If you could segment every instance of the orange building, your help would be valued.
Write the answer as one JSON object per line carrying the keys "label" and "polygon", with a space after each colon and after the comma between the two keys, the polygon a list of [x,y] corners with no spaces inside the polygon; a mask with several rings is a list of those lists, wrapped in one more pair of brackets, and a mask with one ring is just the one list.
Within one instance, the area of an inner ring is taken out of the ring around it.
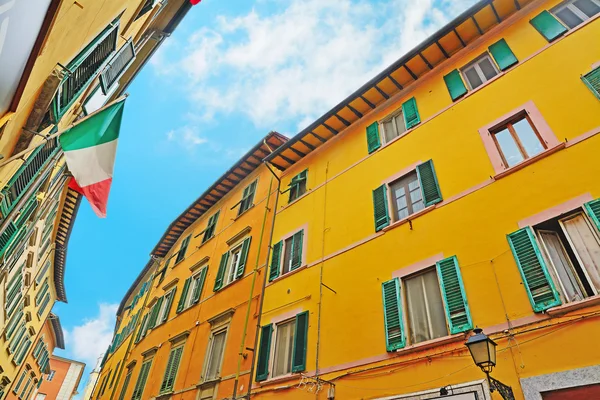
{"label": "orange building", "polygon": [[77,390],[85,367],[84,363],[52,355],[49,364],[49,372],[40,386],[35,400],[70,400],[72,396],[77,394]]}

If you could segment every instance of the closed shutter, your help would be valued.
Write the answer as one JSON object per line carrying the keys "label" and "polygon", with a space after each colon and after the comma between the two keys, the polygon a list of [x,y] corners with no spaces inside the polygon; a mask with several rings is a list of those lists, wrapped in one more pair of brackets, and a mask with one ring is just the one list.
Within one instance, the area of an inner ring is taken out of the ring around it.
{"label": "closed shutter", "polygon": [[148,314],[146,314],[142,319],[142,321],[139,329],[136,335],[135,343],[139,342],[141,340],[144,329],[148,316]]}
{"label": "closed shutter", "polygon": [[308,330],[308,321],[309,311],[304,312],[296,315],[295,333],[294,340],[292,366],[292,372],[300,372],[306,369],[307,338]]}
{"label": "closed shutter", "polygon": [[402,104],[402,111],[406,128],[409,129],[413,127],[421,122],[415,98],[413,97]]}
{"label": "closed shutter", "polygon": [[432,159],[426,162],[417,166],[417,172],[421,187],[425,207],[438,203],[442,201],[442,197],[437,178]]}
{"label": "closed shutter", "polygon": [[400,286],[398,277],[393,279],[382,284],[383,300],[384,318],[386,341],[386,347],[387,351],[393,351],[405,347],[405,339],[403,329],[401,306],[400,297]]}
{"label": "closed shutter", "polygon": [[545,10],[529,21],[531,25],[539,32],[550,42],[561,36],[567,32],[567,28],[558,21],[551,13]]}
{"label": "closed shutter", "polygon": [[491,45],[488,49],[491,54],[496,62],[500,70],[504,71],[518,62],[516,57],[508,45],[504,38]]}
{"label": "closed shutter", "polygon": [[188,278],[187,278],[184,284],[181,296],[180,297],[176,311],[178,313],[182,312],[184,310],[187,296],[192,277]]}
{"label": "closed shutter", "polygon": [[366,128],[366,132],[368,148],[368,152],[369,154],[381,147],[381,141],[378,129],[378,122],[376,121],[370,125]]}
{"label": "closed shutter", "polygon": [[151,365],[151,361],[143,362],[133,393],[132,400],[137,400],[141,399],[143,394],[146,382]]}
{"label": "closed shutter", "polygon": [[451,97],[453,101],[461,97],[467,93],[467,89],[462,79],[459,71],[456,69],[444,76],[444,80]]}
{"label": "closed shutter", "polygon": [[600,67],[598,67],[593,70],[582,77],[583,82],[585,83],[598,99],[600,99]]}
{"label": "closed shutter", "polygon": [[456,256],[452,256],[436,263],[437,272],[440,283],[445,305],[446,312],[451,334],[462,332],[472,329],[472,323],[461,275]]}
{"label": "closed shutter", "polygon": [[235,276],[236,280],[237,279],[241,278],[244,274],[246,264],[250,245],[251,241],[251,237],[247,237],[244,241],[242,245],[242,251],[241,249],[240,259],[237,270]]}
{"label": "closed shutter", "polygon": [[561,304],[558,294],[551,279],[546,266],[539,249],[535,241],[531,228],[527,227],[510,234],[507,237],[514,257],[516,261],[531,303],[535,312],[541,312],[547,309]]}
{"label": "closed shutter", "polygon": [[163,378],[160,389],[160,393],[165,393],[172,389],[172,383],[174,379],[173,374],[175,370],[174,366],[177,361],[176,359],[178,352],[179,348],[171,350],[168,360],[166,369]]}
{"label": "closed shutter", "polygon": [[293,235],[292,251],[291,258],[291,265],[290,270],[296,269],[300,267],[302,263],[303,238],[304,230],[302,230]]}
{"label": "closed shutter", "polygon": [[262,326],[261,330],[261,334],[259,346],[258,361],[257,359],[256,381],[263,381],[268,378],[269,370],[268,370],[270,354],[271,340],[273,329],[272,324]]}
{"label": "closed shutter", "polygon": [[226,268],[229,257],[229,252],[227,252],[222,255],[214,286],[213,291],[217,291],[223,286],[223,282]]}
{"label": "closed shutter", "polygon": [[151,329],[156,325],[159,311],[162,304],[163,299],[161,296],[154,305],[151,310],[149,319],[148,328]]}
{"label": "closed shutter", "polygon": [[162,319],[159,323],[163,323],[167,321],[170,311],[174,298],[176,292],[176,288],[174,289],[173,289],[170,296],[168,296],[164,314]]}
{"label": "closed shutter", "polygon": [[17,235],[18,230],[14,222],[10,222],[0,236],[0,257],[2,256],[8,247],[12,242],[13,238]]}
{"label": "closed shutter", "polygon": [[123,400],[125,399],[125,395],[128,388],[129,383],[131,378],[132,372],[133,371],[129,370],[125,378],[120,394],[118,400]]}
{"label": "closed shutter", "polygon": [[282,251],[283,243],[282,241],[277,242],[279,243],[274,244],[272,249],[271,264],[269,274],[269,281],[272,281],[278,277],[280,273],[281,251]]}
{"label": "closed shutter", "polygon": [[196,285],[192,294],[192,304],[196,304],[200,301],[201,294],[206,277],[207,273],[207,267],[205,267],[201,270],[200,275],[198,280],[198,284]]}
{"label": "closed shutter", "polygon": [[181,246],[176,258],[175,263],[178,263],[184,259],[186,254],[187,248],[189,244],[190,238],[191,240],[191,235],[188,235],[182,242]]}
{"label": "closed shutter", "polygon": [[387,188],[385,184],[379,187],[373,191],[374,216],[375,226],[375,232],[379,231],[390,224],[390,219],[388,209]]}

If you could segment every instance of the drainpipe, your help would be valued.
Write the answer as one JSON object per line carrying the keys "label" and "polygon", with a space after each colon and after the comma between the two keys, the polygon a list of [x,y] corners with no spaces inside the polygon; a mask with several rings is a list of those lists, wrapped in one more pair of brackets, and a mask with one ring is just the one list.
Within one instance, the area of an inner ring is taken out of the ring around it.
{"label": "drainpipe", "polygon": [[[244,359],[245,342],[248,324],[250,316],[253,294],[260,264],[260,249],[262,245],[265,227],[267,223],[267,218],[269,211],[269,204],[273,179],[272,177],[269,186],[264,215],[259,240],[259,250],[257,254],[255,268],[253,272],[253,276],[249,296],[248,303],[240,347],[240,351],[238,357],[238,364],[234,384],[232,398],[235,399],[237,395],[237,390],[241,368],[243,357]],[[250,375],[250,380],[249,385],[251,385],[252,380]]]}
{"label": "drainpipe", "polygon": [[272,248],[270,243],[272,243],[276,213],[280,193],[281,181],[280,179],[267,162],[263,161],[263,162],[278,182],[276,195],[273,210],[274,214],[273,215],[269,237],[269,245],[266,258],[265,267],[265,271],[259,303],[258,316],[257,321],[256,332],[254,340],[253,352],[248,389],[245,398],[250,399],[255,364],[257,352],[258,339],[261,326],[261,319],[264,300],[264,296],[267,280],[269,260],[270,258]]}

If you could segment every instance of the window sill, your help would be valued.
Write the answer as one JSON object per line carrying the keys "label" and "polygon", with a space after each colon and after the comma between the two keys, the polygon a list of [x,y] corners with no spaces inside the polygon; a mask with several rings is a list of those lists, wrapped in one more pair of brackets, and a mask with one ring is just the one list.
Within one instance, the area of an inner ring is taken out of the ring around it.
{"label": "window sill", "polygon": [[220,377],[212,379],[203,381],[196,385],[196,387],[201,389],[205,389],[211,386],[213,386],[220,382],[221,380],[221,378]]}
{"label": "window sill", "polygon": [[515,172],[522,169],[531,164],[534,163],[563,149],[566,147],[566,143],[563,142],[551,148],[547,149],[543,152],[525,160],[505,170],[494,175],[493,179],[498,180]]}
{"label": "window sill", "polygon": [[386,232],[404,224],[407,223],[420,216],[427,213],[436,208],[435,204],[427,207],[423,209],[400,220],[394,222],[386,227],[385,227],[380,230]]}
{"label": "window sill", "polygon": [[162,393],[155,397],[155,400],[166,400],[170,398],[171,398],[174,393],[173,391],[169,391],[169,392]]}
{"label": "window sill", "polygon": [[578,301],[565,304],[547,309],[546,313],[552,316],[557,316],[565,314],[573,311],[592,306],[600,304],[600,295],[596,295],[591,297]]}
{"label": "window sill", "polygon": [[305,197],[312,192],[312,189],[306,189],[305,193],[293,200],[288,202],[286,205],[282,206],[280,210],[286,209],[287,208],[296,203]]}
{"label": "window sill", "polygon": [[[208,239],[200,244],[201,245],[196,246],[196,249],[199,249],[205,245],[209,242],[214,238],[215,238],[216,235],[212,234],[214,235],[212,236]],[[174,264],[173,268],[175,266]]]}
{"label": "window sill", "polygon": [[457,342],[461,342],[465,340],[466,333],[460,333],[452,335],[443,337],[422,342],[404,347],[404,348],[396,350],[395,353],[400,353],[404,354],[418,351],[425,350],[443,345]]}
{"label": "window sill", "polygon": [[308,264],[305,264],[285,274],[279,276],[273,280],[267,283],[267,287],[268,286],[285,278],[296,273],[301,270],[306,269],[308,266]]}
{"label": "window sill", "polygon": [[236,221],[247,213],[255,207],[254,203],[247,208],[247,209],[240,213],[234,218],[233,217],[233,221]]}
{"label": "window sill", "polygon": [[286,382],[290,381],[295,380],[301,377],[301,373],[291,373],[284,375],[270,378],[263,381],[257,382],[260,386],[269,385]]}

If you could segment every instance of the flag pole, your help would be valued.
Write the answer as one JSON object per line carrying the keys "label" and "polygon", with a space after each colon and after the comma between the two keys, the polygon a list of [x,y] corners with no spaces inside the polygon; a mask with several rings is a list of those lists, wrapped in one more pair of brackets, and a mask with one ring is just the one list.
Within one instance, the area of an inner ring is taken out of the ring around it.
{"label": "flag pole", "polygon": [[44,136],[44,142],[42,142],[38,145],[32,148],[28,148],[20,152],[15,154],[9,158],[1,162],[0,163],[0,168],[6,165],[15,160],[22,159],[25,155],[46,144],[47,141],[61,135],[62,134],[86,120],[105,110],[107,108],[119,102],[123,101],[127,98],[128,94],[125,94],[110,102],[99,109],[95,111],[81,119],[72,123],[67,127],[60,131],[48,136]]}

